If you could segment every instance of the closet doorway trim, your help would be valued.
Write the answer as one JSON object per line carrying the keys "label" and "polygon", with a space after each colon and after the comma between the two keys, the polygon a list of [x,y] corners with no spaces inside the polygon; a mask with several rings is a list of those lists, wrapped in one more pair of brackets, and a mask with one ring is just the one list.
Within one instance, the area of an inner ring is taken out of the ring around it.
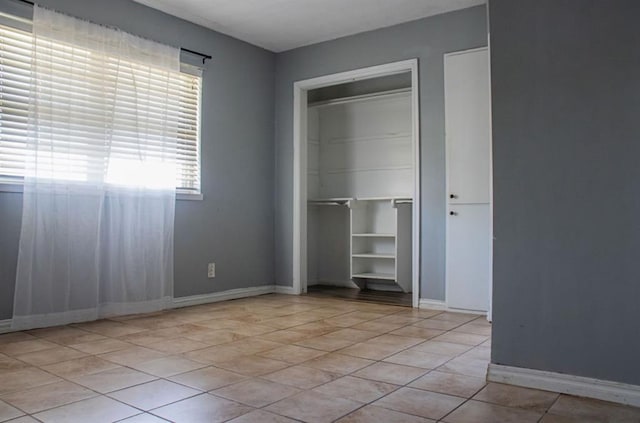
{"label": "closet doorway trim", "polygon": [[307,91],[315,89],[345,83],[402,73],[411,72],[411,90],[413,145],[414,185],[412,219],[413,230],[412,249],[412,303],[415,308],[419,306],[420,270],[420,153],[419,142],[420,137],[419,104],[418,59],[410,59],[402,61],[385,64],[348,71],[294,82],[293,127],[294,154],[293,173],[293,278],[292,293],[298,295],[306,291],[307,283],[307,127]]}

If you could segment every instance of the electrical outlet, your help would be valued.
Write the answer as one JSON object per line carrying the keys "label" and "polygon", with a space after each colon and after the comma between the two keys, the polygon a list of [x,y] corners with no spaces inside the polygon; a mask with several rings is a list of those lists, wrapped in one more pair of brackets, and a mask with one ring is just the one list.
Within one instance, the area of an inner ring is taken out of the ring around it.
{"label": "electrical outlet", "polygon": [[215,263],[209,263],[208,266],[208,278],[214,278],[215,276]]}

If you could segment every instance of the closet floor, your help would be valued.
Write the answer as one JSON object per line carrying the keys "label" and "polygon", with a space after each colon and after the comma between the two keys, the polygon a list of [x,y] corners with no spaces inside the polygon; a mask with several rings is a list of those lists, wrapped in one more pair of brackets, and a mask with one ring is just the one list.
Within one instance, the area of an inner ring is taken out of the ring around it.
{"label": "closet floor", "polygon": [[412,293],[380,291],[352,288],[348,288],[324,285],[308,286],[307,293],[308,296],[319,297],[337,298],[346,299],[354,301],[359,301],[410,307],[412,307]]}
{"label": "closet floor", "polygon": [[270,295],[182,308],[154,314],[121,317],[79,324],[0,335],[0,421],[27,422],[218,422],[250,423],[337,422],[445,422],[449,423],[530,422],[640,421],[640,409],[540,391],[484,382],[490,355],[491,327],[483,317],[310,296]]}

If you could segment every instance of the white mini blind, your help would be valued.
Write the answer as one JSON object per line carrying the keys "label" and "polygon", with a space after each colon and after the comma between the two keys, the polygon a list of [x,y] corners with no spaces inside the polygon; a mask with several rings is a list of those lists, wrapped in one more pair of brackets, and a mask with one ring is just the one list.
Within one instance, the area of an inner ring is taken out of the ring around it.
{"label": "white mini blind", "polygon": [[[30,32],[0,24],[0,178],[5,181],[20,181],[25,175],[26,149],[29,135],[27,125],[29,106],[29,92],[33,84],[44,84],[54,97],[51,109],[39,114],[46,117],[39,122],[38,131],[51,141],[50,152],[40,160],[49,160],[44,167],[49,177],[72,180],[103,180],[108,183],[131,183],[131,174],[152,179],[160,177],[167,169],[153,164],[162,162],[163,154],[175,154],[163,150],[165,144],[159,139],[167,112],[178,117],[175,176],[176,187],[180,192],[200,192],[200,139],[199,135],[200,111],[201,75],[196,67],[173,73],[156,71],[152,68],[118,60],[81,48],[51,41],[44,50],[44,54],[50,54],[49,60],[55,64],[49,81],[34,81],[32,70],[34,42]],[[103,115],[107,99],[99,93],[105,83],[104,77],[118,79],[118,90],[113,100],[114,110],[107,120]],[[153,87],[168,87],[174,101],[169,105],[156,101]],[[104,155],[94,154],[93,150],[104,149],[103,137],[107,130],[111,139],[109,146],[109,163],[104,164]],[[131,167],[139,164],[142,153],[148,166],[144,171],[132,171]],[[55,117],[64,113],[63,128]],[[59,97],[61,108],[55,107]],[[69,67],[73,57],[73,68]],[[98,108],[95,102],[102,102]]]}

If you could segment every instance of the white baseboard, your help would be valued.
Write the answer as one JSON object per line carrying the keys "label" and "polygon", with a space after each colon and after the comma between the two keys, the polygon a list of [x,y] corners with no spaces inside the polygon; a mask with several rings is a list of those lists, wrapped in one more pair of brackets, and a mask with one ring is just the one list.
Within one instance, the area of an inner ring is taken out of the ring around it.
{"label": "white baseboard", "polygon": [[[198,295],[174,298],[171,303],[171,308],[178,308],[229,300],[268,294],[275,292],[285,294],[294,294],[292,287],[277,286],[271,285],[265,285],[256,287],[242,288],[207,294]],[[5,333],[12,332],[12,319],[0,320],[0,334]]]}
{"label": "white baseboard", "polygon": [[552,372],[493,364],[489,364],[487,379],[489,381],[561,393],[613,402],[631,406],[640,407],[640,386]]}
{"label": "white baseboard", "polygon": [[293,287],[289,286],[287,286],[275,285],[275,289],[274,292],[278,294],[294,295],[298,295],[295,291]]}
{"label": "white baseboard", "polygon": [[419,308],[440,311],[445,311],[457,313],[473,314],[478,315],[487,315],[487,312],[482,311],[453,308],[447,306],[446,302],[438,300],[426,299],[419,299]]}
{"label": "white baseboard", "polygon": [[12,327],[12,319],[6,319],[4,320],[0,320],[0,334],[3,333],[11,332],[12,330],[11,325]]}
{"label": "white baseboard", "polygon": [[448,309],[444,301],[435,300],[427,299],[419,299],[419,308],[423,309],[427,309],[440,311],[444,311],[448,310]]}
{"label": "white baseboard", "polygon": [[204,304],[248,297],[273,293],[276,291],[273,285],[267,285],[265,286],[251,287],[228,290],[214,293],[174,298],[173,301],[173,308],[177,308]]}

